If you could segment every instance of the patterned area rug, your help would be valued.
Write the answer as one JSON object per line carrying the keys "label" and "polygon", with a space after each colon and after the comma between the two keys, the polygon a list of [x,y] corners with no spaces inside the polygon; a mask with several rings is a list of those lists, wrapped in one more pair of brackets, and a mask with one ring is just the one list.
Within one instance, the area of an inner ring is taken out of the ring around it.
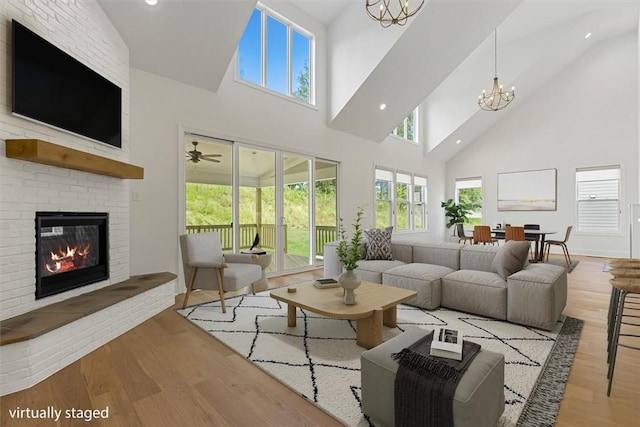
{"label": "patterned area rug", "polygon": [[[287,306],[269,297],[268,291],[254,295],[247,295],[226,299],[227,313],[222,315],[219,302],[208,303],[176,311],[268,373],[348,426],[375,426],[376,424],[361,413],[360,386],[360,355],[363,349],[355,344],[355,322],[330,319],[299,309],[297,327],[287,327]],[[397,314],[398,328],[384,328],[384,340],[390,339],[409,327],[417,326],[429,329],[445,325],[462,330],[466,339],[472,340],[486,349],[505,354],[505,391],[506,407],[498,426],[532,426],[553,425],[580,335],[582,321],[570,318],[561,319],[554,331],[548,332],[473,315],[442,309],[430,311],[399,304]]]}

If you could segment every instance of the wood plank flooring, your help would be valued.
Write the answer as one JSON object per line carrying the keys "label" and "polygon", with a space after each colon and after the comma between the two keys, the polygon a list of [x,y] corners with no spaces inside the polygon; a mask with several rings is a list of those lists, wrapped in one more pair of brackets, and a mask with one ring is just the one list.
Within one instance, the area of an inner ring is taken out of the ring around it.
{"label": "wood plank flooring", "polygon": [[[7,426],[230,426],[340,426],[337,421],[175,313],[172,309],[168,309],[31,388],[0,398],[0,426]],[[581,262],[569,276],[569,296],[565,314],[585,320],[585,324],[556,425],[561,427],[572,426],[634,426],[640,424],[640,352],[624,348],[619,350],[614,383],[611,397],[606,397],[606,317],[610,293],[609,274],[602,272],[604,258],[574,257]],[[16,409],[45,409],[50,405],[63,412],[62,419],[57,422],[34,419],[12,419],[8,411]],[[89,423],[81,419],[64,419],[64,410],[104,409],[109,406],[109,419],[96,419]],[[276,287],[321,276],[322,270],[269,279],[270,287]],[[190,304],[216,299],[215,293],[200,291],[191,295]]]}

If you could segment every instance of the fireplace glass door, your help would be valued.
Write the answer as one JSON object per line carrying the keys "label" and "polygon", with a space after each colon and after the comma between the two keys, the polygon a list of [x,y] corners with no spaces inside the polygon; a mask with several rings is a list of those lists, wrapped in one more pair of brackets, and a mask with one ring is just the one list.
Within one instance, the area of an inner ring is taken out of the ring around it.
{"label": "fireplace glass door", "polygon": [[36,212],[36,299],[59,293],[82,286],[108,279],[107,228],[108,213],[101,213],[38,212]]}

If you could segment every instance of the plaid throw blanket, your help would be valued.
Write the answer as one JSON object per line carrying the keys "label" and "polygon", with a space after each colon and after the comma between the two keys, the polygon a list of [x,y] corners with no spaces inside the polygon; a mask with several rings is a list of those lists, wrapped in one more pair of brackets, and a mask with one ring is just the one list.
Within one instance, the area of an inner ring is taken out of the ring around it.
{"label": "plaid throw blanket", "polygon": [[438,427],[453,427],[453,399],[456,388],[464,373],[479,351],[480,345],[468,341],[464,341],[461,361],[430,356],[430,348],[433,335],[433,331],[400,352],[392,354],[392,358],[400,363],[395,380],[395,426],[400,427],[433,426]]}

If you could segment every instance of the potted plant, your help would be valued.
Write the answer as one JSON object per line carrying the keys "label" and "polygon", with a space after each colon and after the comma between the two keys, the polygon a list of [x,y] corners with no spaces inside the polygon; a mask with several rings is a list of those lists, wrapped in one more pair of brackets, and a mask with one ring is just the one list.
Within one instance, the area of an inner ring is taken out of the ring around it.
{"label": "potted plant", "polygon": [[355,304],[355,298],[354,289],[360,285],[360,280],[353,271],[357,267],[357,263],[361,258],[360,246],[362,237],[361,223],[364,213],[364,209],[359,206],[353,226],[353,233],[349,241],[344,226],[343,219],[339,217],[339,234],[340,240],[338,244],[337,251],[338,258],[341,264],[346,271],[339,276],[338,281],[341,287],[345,290],[344,297],[344,304]]}
{"label": "potted plant", "polygon": [[[456,204],[453,199],[449,199],[445,202],[441,202],[441,206],[445,211],[445,215],[449,220],[446,226],[448,228],[450,228],[456,224],[461,223],[468,221],[468,215],[472,212],[472,207],[470,204],[462,203]],[[454,236],[458,233],[454,228]]]}

